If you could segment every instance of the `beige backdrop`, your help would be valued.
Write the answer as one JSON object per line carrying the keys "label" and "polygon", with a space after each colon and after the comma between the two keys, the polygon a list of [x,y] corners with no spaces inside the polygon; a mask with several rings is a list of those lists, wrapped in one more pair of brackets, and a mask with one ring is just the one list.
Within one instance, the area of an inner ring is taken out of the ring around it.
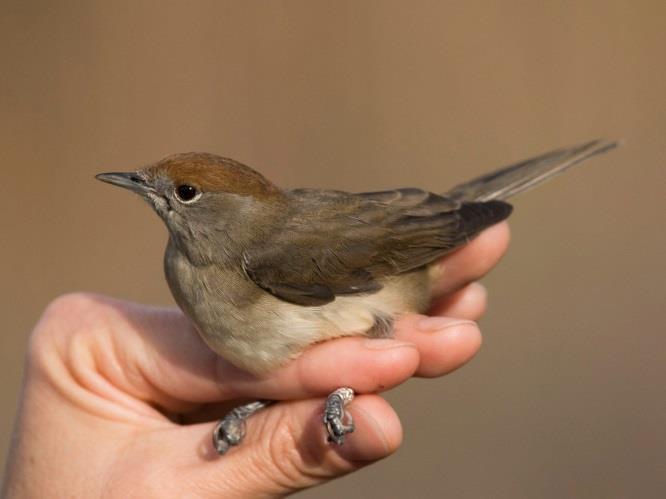
{"label": "beige backdrop", "polygon": [[450,497],[461,498],[664,497],[666,490],[664,271],[664,211],[666,108],[666,3],[659,1],[474,2],[312,1],[68,1],[6,0],[0,4],[0,122],[2,306],[0,448],[7,448],[20,381],[26,338],[44,306],[58,294],[74,290],[90,290],[149,303],[172,303],[160,269],[166,230],[141,201],[92,180],[95,172],[134,167],[172,152],[194,150],[218,152],[253,165],[280,184],[360,190],[411,185],[441,190],[485,169],[560,146],[601,136],[626,139],[626,147],[515,200],[512,249],[487,282],[492,304],[482,324],[486,339],[481,354],[459,373],[434,381],[415,380],[387,395],[405,422],[404,447],[392,458],[331,485],[305,493],[305,497]]}

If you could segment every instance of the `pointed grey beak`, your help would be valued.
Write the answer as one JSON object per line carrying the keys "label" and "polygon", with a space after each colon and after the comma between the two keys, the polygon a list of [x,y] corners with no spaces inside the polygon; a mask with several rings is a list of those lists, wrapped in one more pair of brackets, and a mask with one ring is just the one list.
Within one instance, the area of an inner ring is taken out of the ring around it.
{"label": "pointed grey beak", "polygon": [[142,195],[153,190],[146,182],[146,181],[135,172],[112,172],[110,173],[102,173],[95,176],[95,178],[101,181],[127,189]]}

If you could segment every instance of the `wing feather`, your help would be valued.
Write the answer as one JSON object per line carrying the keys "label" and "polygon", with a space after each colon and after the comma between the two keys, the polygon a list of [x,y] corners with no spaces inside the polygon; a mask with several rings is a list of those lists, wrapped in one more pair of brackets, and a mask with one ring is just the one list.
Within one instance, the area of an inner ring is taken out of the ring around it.
{"label": "wing feather", "polygon": [[298,217],[287,222],[281,231],[263,245],[245,253],[243,265],[248,276],[259,286],[285,301],[310,306],[322,305],[333,301],[337,295],[372,293],[381,289],[381,277],[398,274],[422,267],[468,241],[484,228],[506,218],[512,209],[509,204],[499,201],[483,203],[460,202],[448,197],[413,188],[396,190],[351,194],[335,191],[317,191],[301,189],[290,193],[301,204]]}

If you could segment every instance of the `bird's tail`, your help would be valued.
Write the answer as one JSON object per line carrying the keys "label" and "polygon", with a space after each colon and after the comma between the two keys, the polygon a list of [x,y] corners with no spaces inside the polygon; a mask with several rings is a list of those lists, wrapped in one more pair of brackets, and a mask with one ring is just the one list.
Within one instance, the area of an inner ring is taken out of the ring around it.
{"label": "bird's tail", "polygon": [[595,155],[604,153],[618,146],[618,142],[599,139],[581,145],[555,150],[539,156],[510,165],[457,186],[450,190],[447,195],[461,201],[472,201],[483,202],[493,200],[504,200],[516,194],[536,186]]}

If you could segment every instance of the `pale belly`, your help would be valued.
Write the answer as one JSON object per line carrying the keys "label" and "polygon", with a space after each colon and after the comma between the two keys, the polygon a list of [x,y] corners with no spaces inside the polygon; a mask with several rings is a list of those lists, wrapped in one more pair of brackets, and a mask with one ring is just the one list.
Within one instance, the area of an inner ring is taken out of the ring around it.
{"label": "pale belly", "polygon": [[195,324],[201,336],[211,349],[240,368],[256,374],[262,374],[277,368],[297,356],[312,344],[334,338],[355,335],[373,336],[390,334],[392,320],[407,312],[424,312],[429,304],[433,270],[422,269],[382,280],[383,288],[374,294],[339,296],[332,302],[322,306],[307,307],[286,302],[259,288],[240,271],[221,272],[217,269],[197,269],[196,278],[185,258],[173,258],[165,267],[167,280],[178,304]]}

